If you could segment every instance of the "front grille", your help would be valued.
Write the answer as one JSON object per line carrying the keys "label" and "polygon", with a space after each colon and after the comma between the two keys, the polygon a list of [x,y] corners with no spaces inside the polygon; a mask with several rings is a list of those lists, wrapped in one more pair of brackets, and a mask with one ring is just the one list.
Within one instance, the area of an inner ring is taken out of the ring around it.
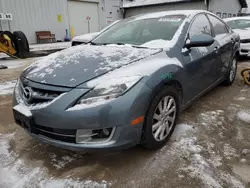
{"label": "front grille", "polygon": [[241,52],[244,53],[248,53],[250,51],[248,50],[241,49]]}
{"label": "front grille", "polygon": [[241,39],[240,42],[243,43],[250,43],[250,39]]}
{"label": "front grille", "polygon": [[20,81],[19,88],[18,87],[20,96],[24,102],[28,105],[35,105],[43,103],[49,102],[56,98],[64,92],[58,91],[53,91],[41,89],[33,87],[31,87],[21,82]]}
{"label": "front grille", "polygon": [[58,129],[46,127],[35,124],[32,128],[32,133],[39,135],[41,135],[52,139],[61,141],[71,143],[76,143],[76,130],[68,129]]}

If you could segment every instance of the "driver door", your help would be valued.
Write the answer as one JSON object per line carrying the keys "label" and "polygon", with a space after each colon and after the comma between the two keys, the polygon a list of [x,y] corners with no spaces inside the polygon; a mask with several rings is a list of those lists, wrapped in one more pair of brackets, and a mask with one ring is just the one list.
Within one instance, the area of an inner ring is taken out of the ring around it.
{"label": "driver door", "polygon": [[[204,91],[210,87],[214,83],[214,78],[211,78],[214,67],[220,64],[219,44],[215,41],[211,46],[205,47],[192,47],[187,50],[183,50],[183,59],[185,66],[186,72],[188,79],[189,97],[191,99],[195,98],[196,96]],[[201,34],[205,34],[213,36],[212,29],[210,23],[205,14],[198,14],[193,20],[190,25],[190,26],[186,41],[190,40],[193,36]]]}

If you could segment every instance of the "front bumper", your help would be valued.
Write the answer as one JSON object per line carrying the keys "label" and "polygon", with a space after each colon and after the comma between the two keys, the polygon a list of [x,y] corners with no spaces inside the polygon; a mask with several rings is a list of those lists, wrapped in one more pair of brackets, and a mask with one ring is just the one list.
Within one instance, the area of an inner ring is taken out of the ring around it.
{"label": "front bumper", "polygon": [[248,55],[250,51],[250,43],[241,43],[240,46],[240,56],[248,56]]}
{"label": "front bumper", "polygon": [[[132,126],[131,121],[137,118],[145,115],[151,95],[152,90],[144,84],[140,82],[131,89],[131,90],[124,95],[114,100],[102,105],[84,109],[69,111],[67,110],[74,100],[78,99],[84,93],[83,89],[74,89],[68,92],[58,99],[46,107],[39,109],[31,109],[32,119],[32,124],[33,128],[38,128],[35,126],[43,127],[50,130],[60,129],[72,131],[73,130],[82,130],[111,128],[115,128],[114,134],[112,136],[108,141],[96,143],[78,143],[59,140],[56,138],[37,133],[34,129],[23,126],[23,124],[19,123],[31,136],[40,141],[47,144],[66,149],[80,151],[86,151],[115,150],[125,149],[131,147],[140,143],[141,134],[143,125],[143,122],[139,124]],[[18,104],[16,88],[13,97],[13,106],[19,105]],[[17,117],[15,117],[16,121]]]}

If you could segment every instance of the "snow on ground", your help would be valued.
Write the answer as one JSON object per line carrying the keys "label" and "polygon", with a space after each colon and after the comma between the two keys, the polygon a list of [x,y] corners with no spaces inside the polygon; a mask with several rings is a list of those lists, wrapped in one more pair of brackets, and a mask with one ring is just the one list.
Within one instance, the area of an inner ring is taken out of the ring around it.
{"label": "snow on ground", "polygon": [[250,123],[250,112],[248,111],[241,111],[237,113],[237,118],[242,121],[248,123]]}
{"label": "snow on ground", "polygon": [[30,44],[30,51],[42,51],[62,49],[68,48],[72,45],[71,44],[70,42],[59,42],[57,43],[53,43],[37,44]]}
{"label": "snow on ground", "polygon": [[201,125],[205,126],[209,129],[213,129],[214,128],[210,126],[211,124],[217,126],[215,127],[219,126],[223,125],[223,124],[225,120],[224,116],[222,116],[224,113],[224,111],[220,110],[216,110],[214,111],[210,111],[204,112],[199,115],[199,121],[201,124]]}
{"label": "snow on ground", "polygon": [[51,159],[51,163],[57,170],[62,169],[68,164],[70,163],[80,157],[76,154],[69,156],[64,156],[60,158],[57,157],[54,153],[50,153],[49,155]]}
{"label": "snow on ground", "polygon": [[12,94],[16,83],[16,80],[12,80],[14,81],[4,82],[6,83],[0,83],[0,95],[5,95]]}
{"label": "snow on ground", "polygon": [[[155,174],[164,174],[166,169],[177,168],[178,176],[180,178],[191,178],[195,181],[200,180],[203,188],[216,188],[231,187],[244,188],[244,184],[234,176],[224,170],[219,168],[222,164],[222,158],[225,156],[220,156],[220,153],[216,151],[214,144],[208,141],[206,142],[207,146],[202,146],[199,140],[196,136],[199,129],[204,129],[204,127],[194,125],[197,123],[187,124],[183,124],[178,124],[174,133],[171,138],[172,144],[168,144],[159,151],[154,155],[154,159],[145,163],[145,165],[142,170],[144,170],[144,176],[141,181],[146,185],[150,184],[152,179],[155,180],[154,178]],[[226,144],[226,153],[230,156],[234,155],[234,150]],[[176,159],[179,165],[171,166]],[[211,157],[208,158],[202,155],[206,153]],[[146,169],[150,169],[150,173],[149,171],[147,175],[145,172]],[[181,164],[179,160],[182,160]],[[163,168],[159,168],[160,165]],[[217,113],[217,111],[213,111]],[[142,182],[138,183],[142,184]]]}
{"label": "snow on ground", "polygon": [[239,98],[235,98],[235,100],[242,101],[244,101],[248,99],[244,97],[237,97]]}
{"label": "snow on ground", "polygon": [[0,59],[10,57],[6,55],[7,54],[1,53],[0,54]]}
{"label": "snow on ground", "polygon": [[23,60],[0,60],[0,65],[3,65],[8,67],[8,69],[12,69],[21,67],[25,65],[27,61]]}
{"label": "snow on ground", "polygon": [[235,149],[231,146],[228,144],[224,144],[224,148],[223,153],[224,151],[224,155],[227,159],[231,159],[231,157],[238,157],[240,156],[236,154],[236,149]]}
{"label": "snow on ground", "polygon": [[[25,164],[21,157],[10,149],[10,142],[13,138],[15,134],[4,135],[0,134],[0,188],[6,188],[10,187],[15,188],[33,188],[37,187],[42,188],[67,188],[71,187],[78,188],[106,188],[108,183],[104,180],[100,183],[90,180],[86,180],[82,181],[78,179],[75,179],[69,176],[59,178],[55,178],[51,176],[46,173],[46,168],[37,167],[33,168]],[[64,161],[69,161],[74,160],[66,157],[64,157]]]}

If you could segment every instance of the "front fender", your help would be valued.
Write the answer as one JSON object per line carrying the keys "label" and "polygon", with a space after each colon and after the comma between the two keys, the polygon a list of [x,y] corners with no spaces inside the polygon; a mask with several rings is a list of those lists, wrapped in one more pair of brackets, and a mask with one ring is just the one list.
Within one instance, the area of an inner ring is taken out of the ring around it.
{"label": "front fender", "polygon": [[[155,95],[164,87],[169,83],[180,83],[178,84],[182,87],[184,71],[183,67],[176,65],[169,65],[164,67],[163,67],[154,73],[150,76],[145,77],[140,81],[142,82],[150,88],[152,89],[152,90],[151,101]],[[184,94],[183,91],[182,89],[182,94]]]}

